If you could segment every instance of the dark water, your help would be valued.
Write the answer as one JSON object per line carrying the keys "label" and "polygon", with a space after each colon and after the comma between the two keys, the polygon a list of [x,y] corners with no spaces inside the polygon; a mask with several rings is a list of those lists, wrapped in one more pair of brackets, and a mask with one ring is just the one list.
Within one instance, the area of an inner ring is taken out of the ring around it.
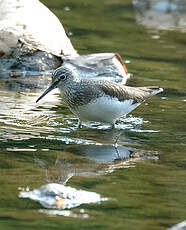
{"label": "dark water", "polygon": [[[46,229],[82,229],[165,229],[186,219],[186,71],[185,32],[177,30],[159,30],[141,25],[136,23],[136,12],[130,0],[107,0],[101,1],[81,0],[45,1],[44,3],[60,18],[73,44],[80,54],[100,52],[118,52],[124,60],[132,62],[126,66],[133,75],[128,84],[135,86],[158,85],[164,88],[164,92],[156,96],[135,110],[128,119],[119,121],[117,130],[110,130],[107,126],[90,124],[82,129],[76,129],[77,120],[60,101],[60,97],[57,91],[45,98],[38,104],[34,102],[43,90],[28,88],[17,82],[8,83],[0,81],[0,149],[0,229],[6,230],[11,229]],[[44,208],[38,203],[31,200],[18,198],[18,187],[38,188],[43,185],[50,182],[63,182],[72,175],[74,175],[66,184],[79,189],[96,192],[102,195],[114,199],[98,204],[88,204],[77,207],[73,211],[78,213],[83,209],[89,215],[88,219],[59,216],[50,217],[39,211]],[[117,150],[113,145],[117,141]]]}

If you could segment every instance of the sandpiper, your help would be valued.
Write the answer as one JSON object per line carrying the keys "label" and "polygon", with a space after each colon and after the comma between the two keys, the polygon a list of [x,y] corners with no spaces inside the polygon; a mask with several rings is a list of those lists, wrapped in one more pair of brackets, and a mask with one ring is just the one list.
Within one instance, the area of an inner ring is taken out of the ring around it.
{"label": "sandpiper", "polygon": [[37,100],[37,102],[53,89],[58,88],[61,92],[62,100],[69,108],[79,119],[78,127],[81,127],[82,122],[93,121],[107,123],[111,124],[114,129],[115,123],[121,116],[125,116],[147,99],[163,91],[163,89],[158,87],[131,87],[116,83],[105,80],[99,80],[87,78],[83,78],[79,77],[75,70],[63,66],[58,68],[53,72],[52,77],[52,83]]}

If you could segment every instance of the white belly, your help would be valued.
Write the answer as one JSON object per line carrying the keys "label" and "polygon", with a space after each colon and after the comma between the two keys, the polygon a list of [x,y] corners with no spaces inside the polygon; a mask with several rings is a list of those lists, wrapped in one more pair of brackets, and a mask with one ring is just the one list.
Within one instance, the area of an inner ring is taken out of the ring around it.
{"label": "white belly", "polygon": [[133,101],[132,99],[121,102],[117,100],[119,99],[106,97],[101,97],[92,103],[86,104],[88,105],[79,106],[75,109],[72,109],[72,112],[78,116],[81,121],[93,121],[109,123],[114,124],[116,119],[117,119],[129,113],[133,110],[138,106],[141,104],[139,103],[133,104],[132,105]]}

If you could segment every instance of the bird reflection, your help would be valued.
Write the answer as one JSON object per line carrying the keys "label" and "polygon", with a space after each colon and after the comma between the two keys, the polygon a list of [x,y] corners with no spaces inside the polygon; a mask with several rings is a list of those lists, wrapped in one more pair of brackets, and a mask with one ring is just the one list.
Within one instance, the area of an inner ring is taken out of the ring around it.
{"label": "bird reflection", "polygon": [[45,180],[49,183],[56,183],[65,184],[74,176],[90,176],[101,175],[106,174],[112,172],[118,168],[124,168],[135,167],[135,163],[138,161],[149,160],[158,160],[158,153],[150,151],[142,150],[130,147],[109,145],[80,145],[78,146],[70,147],[66,150],[71,157],[66,156],[66,158],[60,154],[52,160],[43,159],[41,160],[38,156],[34,158],[35,162],[42,168],[45,170]]}
{"label": "bird reflection", "polygon": [[[46,155],[42,156],[35,155],[34,159],[36,164],[45,171],[45,179],[48,183],[34,190],[20,188],[19,197],[22,198],[28,198],[39,202],[45,208],[44,213],[55,216],[58,215],[69,216],[77,218],[88,218],[88,214],[80,212],[76,214],[70,209],[80,206],[81,204],[98,203],[108,201],[113,198],[104,197],[94,191],[76,190],[78,189],[68,186],[67,182],[74,176],[88,177],[98,175],[108,174],[120,168],[124,168],[135,167],[135,162],[141,160],[157,160],[158,156],[157,152],[147,151],[131,147],[121,146],[119,143],[119,139],[120,135],[118,135],[113,145],[105,144],[85,144],[70,146],[63,147],[63,151],[59,151],[57,155],[52,154],[50,157]],[[66,210],[70,210],[67,214]]]}

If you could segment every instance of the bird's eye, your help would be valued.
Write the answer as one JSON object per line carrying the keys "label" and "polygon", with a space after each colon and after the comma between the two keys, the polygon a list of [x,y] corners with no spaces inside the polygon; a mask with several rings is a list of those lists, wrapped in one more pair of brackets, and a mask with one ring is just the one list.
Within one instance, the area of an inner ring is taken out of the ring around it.
{"label": "bird's eye", "polygon": [[66,74],[64,74],[64,72],[59,70],[55,70],[52,75],[52,76],[53,81],[54,79],[65,80],[66,78]]}
{"label": "bird's eye", "polygon": [[63,80],[67,79],[66,78],[66,75],[62,74],[61,76],[60,74],[60,79]]}

